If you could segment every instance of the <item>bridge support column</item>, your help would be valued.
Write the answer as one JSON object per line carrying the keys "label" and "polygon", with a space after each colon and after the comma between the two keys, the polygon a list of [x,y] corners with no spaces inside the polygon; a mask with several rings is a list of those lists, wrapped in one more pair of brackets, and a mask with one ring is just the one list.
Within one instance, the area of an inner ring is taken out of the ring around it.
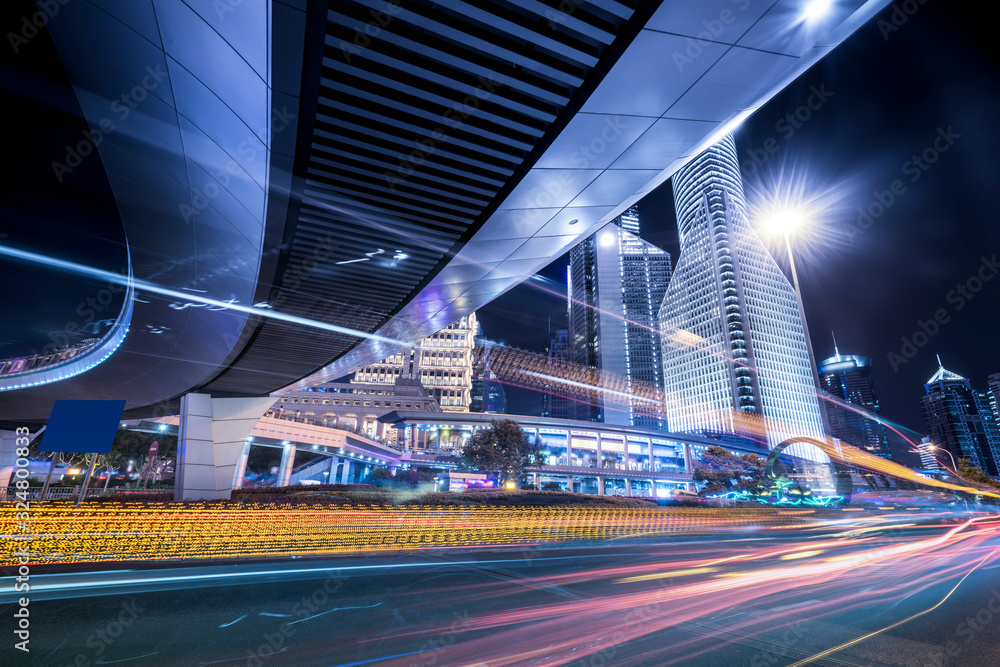
{"label": "bridge support column", "polygon": [[236,490],[242,488],[244,480],[251,444],[248,440],[244,445],[236,466],[233,483],[233,489]]}
{"label": "bridge support column", "polygon": [[14,430],[4,430],[0,432],[0,468],[11,466],[15,466],[16,460],[16,440],[18,436]]}
{"label": "bridge support column", "polygon": [[632,497],[632,482],[631,478],[625,478],[626,496],[628,497]]}
{"label": "bridge support column", "polygon": [[693,468],[692,453],[691,448],[689,444],[683,444],[683,455],[684,459],[685,471],[690,474],[693,473]]}
{"label": "bridge support column", "polygon": [[175,500],[230,499],[238,461],[254,426],[275,400],[270,397],[240,398],[213,398],[207,394],[190,393],[181,398],[180,419],[176,465]]}
{"label": "bridge support column", "polygon": [[598,475],[597,480],[597,495],[601,496],[605,495],[604,482],[605,481],[603,476]]}
{"label": "bridge support column", "polygon": [[343,464],[342,466],[341,477],[340,484],[346,484],[351,483],[349,479],[353,462],[349,459],[346,458],[341,460]]}
{"label": "bridge support column", "polygon": [[284,445],[276,486],[283,487],[289,485],[294,463],[294,459],[296,452],[296,446],[291,444]]}
{"label": "bridge support column", "polygon": [[336,483],[336,477],[337,473],[338,465],[341,460],[336,457],[330,456],[330,468],[329,473],[324,481],[330,484]]}

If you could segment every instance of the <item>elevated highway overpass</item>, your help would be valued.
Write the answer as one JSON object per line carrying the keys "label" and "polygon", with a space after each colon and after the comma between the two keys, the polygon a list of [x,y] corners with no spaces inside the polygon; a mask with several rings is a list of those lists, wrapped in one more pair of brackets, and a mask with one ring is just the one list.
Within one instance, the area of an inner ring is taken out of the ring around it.
{"label": "elevated highway overpass", "polygon": [[[248,0],[238,3],[84,0],[63,5],[47,24],[88,124],[102,139],[96,147],[121,213],[128,271],[102,278],[131,289],[114,335],[93,349],[108,352],[0,377],[0,420],[45,421],[54,399],[126,398],[128,417],[154,417],[180,413],[180,398],[189,394],[252,397],[338,378],[431,333],[510,289],[670,177],[681,165],[745,119],[887,5],[888,1],[840,0],[817,15],[814,0],[493,1]],[[4,245],[8,261],[45,261]]]}

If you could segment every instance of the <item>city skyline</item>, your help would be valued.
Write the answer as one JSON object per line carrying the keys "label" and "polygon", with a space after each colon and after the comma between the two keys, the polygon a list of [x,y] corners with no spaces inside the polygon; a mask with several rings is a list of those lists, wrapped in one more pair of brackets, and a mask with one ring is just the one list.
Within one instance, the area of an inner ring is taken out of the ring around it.
{"label": "city skyline", "polygon": [[[1000,281],[988,282],[968,300],[955,288],[977,274],[1000,244],[1000,230],[990,223],[989,162],[1000,150],[1000,139],[991,116],[1000,108],[1000,99],[993,89],[977,85],[998,73],[997,49],[967,11],[927,3],[886,39],[877,22],[869,23],[838,50],[752,116],[734,133],[752,214],[767,185],[790,173],[809,181],[802,189],[819,194],[833,192],[832,205],[818,219],[809,243],[794,241],[805,310],[817,359],[834,355],[828,332],[836,329],[841,348],[873,359],[872,372],[886,419],[922,434],[924,427],[919,403],[925,380],[936,370],[935,352],[978,386],[985,386],[987,375],[1000,372],[1000,355],[990,341],[1000,318]],[[483,322],[514,345],[542,349],[547,315],[560,312],[560,297],[521,285],[479,311]],[[677,257],[678,247],[671,188],[667,183],[640,201],[644,238]],[[950,319],[894,371],[887,355],[902,354],[903,338],[910,340],[942,307]],[[949,127],[960,136],[913,182],[914,156],[931,147]],[[898,179],[907,190],[865,228],[858,225],[858,206],[868,209]],[[539,274],[555,295],[564,289],[566,258],[558,258]],[[941,43],[945,58],[923,52],[922,45],[932,38]],[[515,330],[505,331],[503,323],[516,309],[523,323]],[[512,413],[535,399],[508,394]],[[872,76],[858,77],[851,62],[870,62]],[[782,247],[770,249],[787,272]],[[962,133],[966,126],[977,130],[973,140]],[[894,454],[902,441],[889,435]],[[796,110],[810,117],[803,123],[794,118]],[[832,94],[821,102],[813,91]]]}

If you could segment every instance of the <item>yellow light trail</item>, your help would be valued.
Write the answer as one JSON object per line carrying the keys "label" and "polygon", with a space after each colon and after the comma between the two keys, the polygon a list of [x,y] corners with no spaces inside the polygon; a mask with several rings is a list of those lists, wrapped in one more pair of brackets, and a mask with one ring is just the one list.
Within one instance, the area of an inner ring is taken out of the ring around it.
{"label": "yellow light trail", "polygon": [[969,570],[937,604],[923,611],[881,629],[827,650],[800,661],[793,663],[788,667],[803,667],[810,664],[819,659],[849,647],[884,632],[892,629],[933,611],[943,604],[973,572],[1000,550],[999,548],[994,550]]}
{"label": "yellow light trail", "polygon": [[[85,503],[78,511],[72,502],[57,502],[32,505],[30,555],[34,563],[273,557],[515,544],[584,540],[605,540],[619,537],[665,534],[722,533],[749,526],[767,528],[811,525],[817,517],[813,511],[791,514],[771,508],[733,508],[725,511],[697,508],[541,507],[492,508],[488,507],[373,506],[299,506],[282,503],[224,504],[206,501],[186,503]],[[0,505],[0,535],[11,536],[19,534],[14,503]],[[15,540],[7,539],[0,555],[0,565],[16,564]],[[841,513],[831,509],[822,515],[835,520]]]}

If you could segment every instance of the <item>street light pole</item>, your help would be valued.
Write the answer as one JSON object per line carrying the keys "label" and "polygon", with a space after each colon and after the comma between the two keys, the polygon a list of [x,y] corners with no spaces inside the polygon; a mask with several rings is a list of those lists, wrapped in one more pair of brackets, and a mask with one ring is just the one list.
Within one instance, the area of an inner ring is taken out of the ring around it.
{"label": "street light pole", "polygon": [[830,434],[830,426],[828,421],[824,396],[819,380],[817,366],[809,332],[800,288],[788,231],[784,230],[783,234],[790,266],[793,286],[796,296],[797,305],[806,343],[809,366],[812,374],[817,397],[819,403],[822,426],[825,434]]}
{"label": "street light pole", "polygon": [[952,461],[953,465],[953,473],[958,474],[957,470],[958,468],[956,461],[951,453],[948,449],[944,449],[940,447],[932,445],[930,448],[933,451],[943,451],[948,454]]}

